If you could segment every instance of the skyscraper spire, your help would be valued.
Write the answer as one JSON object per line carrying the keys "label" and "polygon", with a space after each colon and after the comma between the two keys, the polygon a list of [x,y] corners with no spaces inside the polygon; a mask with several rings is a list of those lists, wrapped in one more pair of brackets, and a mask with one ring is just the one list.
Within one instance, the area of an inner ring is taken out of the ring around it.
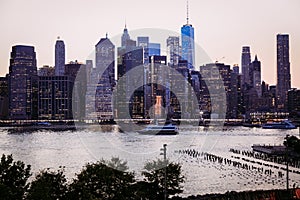
{"label": "skyscraper spire", "polygon": [[187,1],[187,19],[186,17],[187,21],[187,24],[189,24],[189,13],[188,0]]}

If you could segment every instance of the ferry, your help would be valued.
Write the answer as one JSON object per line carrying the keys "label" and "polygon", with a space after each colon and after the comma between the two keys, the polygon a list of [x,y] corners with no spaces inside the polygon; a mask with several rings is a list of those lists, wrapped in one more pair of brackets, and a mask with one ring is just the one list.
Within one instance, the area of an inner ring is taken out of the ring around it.
{"label": "ferry", "polygon": [[164,125],[149,125],[147,126],[143,129],[139,131],[137,132],[141,134],[154,135],[177,135],[179,133],[178,128],[177,126],[171,124],[168,124]]}
{"label": "ferry", "polygon": [[263,124],[262,127],[264,129],[296,129],[296,127],[293,123],[292,125],[292,122],[288,120],[284,120],[280,122],[271,122]]}

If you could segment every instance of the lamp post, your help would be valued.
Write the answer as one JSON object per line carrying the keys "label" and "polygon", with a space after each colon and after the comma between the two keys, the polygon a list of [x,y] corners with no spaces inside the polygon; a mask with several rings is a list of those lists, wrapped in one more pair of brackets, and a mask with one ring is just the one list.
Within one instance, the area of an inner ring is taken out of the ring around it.
{"label": "lamp post", "polygon": [[165,164],[164,169],[164,200],[168,199],[167,198],[167,161],[166,154],[167,148],[166,150],[167,144],[165,144],[164,143],[163,148],[159,149],[164,152],[159,155],[163,155],[164,157],[164,166]]}
{"label": "lamp post", "polygon": [[288,193],[289,189],[289,171],[288,166],[289,168],[288,161],[288,141],[289,135],[287,134],[285,138],[286,142],[286,147],[285,151],[286,155],[285,154],[286,159],[285,157],[286,161],[286,188]]}

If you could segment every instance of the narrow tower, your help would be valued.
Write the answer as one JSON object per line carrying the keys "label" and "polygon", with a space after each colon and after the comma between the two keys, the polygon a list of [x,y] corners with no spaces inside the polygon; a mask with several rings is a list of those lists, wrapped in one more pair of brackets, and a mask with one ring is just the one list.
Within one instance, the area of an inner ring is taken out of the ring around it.
{"label": "narrow tower", "polygon": [[244,89],[248,89],[246,88],[250,87],[250,71],[249,66],[250,68],[251,58],[250,47],[248,46],[243,46],[242,49],[241,62],[243,78],[242,82]]}
{"label": "narrow tower", "polygon": [[195,63],[195,53],[194,34],[194,29],[190,23],[189,22],[189,13],[188,0],[187,3],[187,19],[186,17],[187,23],[181,27],[181,33],[182,51],[182,59],[188,61],[188,68],[190,69],[194,69]]}
{"label": "narrow tower", "polygon": [[65,55],[65,45],[63,41],[63,40],[60,39],[60,37],[58,37],[55,46],[55,75],[58,76],[62,76],[64,75]]}
{"label": "narrow tower", "polygon": [[285,107],[287,100],[287,93],[291,88],[291,78],[290,71],[289,50],[289,35],[287,34],[278,34],[277,37],[277,88],[276,86],[277,92],[277,105],[279,109],[281,109]]}

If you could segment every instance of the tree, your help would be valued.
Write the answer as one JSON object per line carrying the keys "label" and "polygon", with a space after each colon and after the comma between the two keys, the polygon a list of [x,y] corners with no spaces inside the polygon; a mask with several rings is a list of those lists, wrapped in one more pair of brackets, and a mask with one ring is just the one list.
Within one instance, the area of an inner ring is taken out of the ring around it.
{"label": "tree", "polygon": [[182,175],[181,166],[177,163],[170,162],[167,160],[166,162],[162,160],[158,159],[157,161],[147,162],[144,167],[145,171],[142,172],[142,175],[145,176],[145,181],[152,184],[156,185],[156,187],[153,187],[153,191],[149,193],[153,196],[146,199],[149,199],[154,198],[159,199],[163,199],[164,195],[165,167],[166,169],[166,173],[167,177],[166,178],[167,196],[178,194],[183,192],[182,187],[183,189],[182,183],[184,183],[184,176]]}
{"label": "tree", "polygon": [[19,161],[13,161],[13,159],[12,155],[5,156],[4,153],[1,158],[0,167],[0,199],[13,199],[18,200],[23,198],[24,194],[30,185],[26,182],[31,175],[30,171],[32,166],[28,165],[25,168],[25,164],[23,162]]}
{"label": "tree", "polygon": [[67,181],[64,174],[63,175],[64,170],[61,166],[60,168],[57,172],[53,172],[48,169],[42,171],[37,175],[35,180],[33,181],[32,182],[26,199],[31,200],[41,200],[39,199],[48,200],[55,200],[60,199],[58,200],[66,199],[67,189],[68,189],[67,185]]}
{"label": "tree", "polygon": [[295,136],[289,136],[291,137],[286,137],[288,138],[284,141],[284,145],[287,146],[288,144],[288,147],[293,149],[296,153],[300,154],[300,139],[299,139]]}
{"label": "tree", "polygon": [[106,200],[113,199],[115,200],[120,199],[132,199],[131,186],[135,181],[134,174],[129,172],[118,170],[116,169],[128,169],[126,162],[122,162],[119,158],[112,158],[111,161],[105,161],[99,162],[92,164],[87,164],[81,172],[73,182],[70,187],[69,199],[108,199]]}

